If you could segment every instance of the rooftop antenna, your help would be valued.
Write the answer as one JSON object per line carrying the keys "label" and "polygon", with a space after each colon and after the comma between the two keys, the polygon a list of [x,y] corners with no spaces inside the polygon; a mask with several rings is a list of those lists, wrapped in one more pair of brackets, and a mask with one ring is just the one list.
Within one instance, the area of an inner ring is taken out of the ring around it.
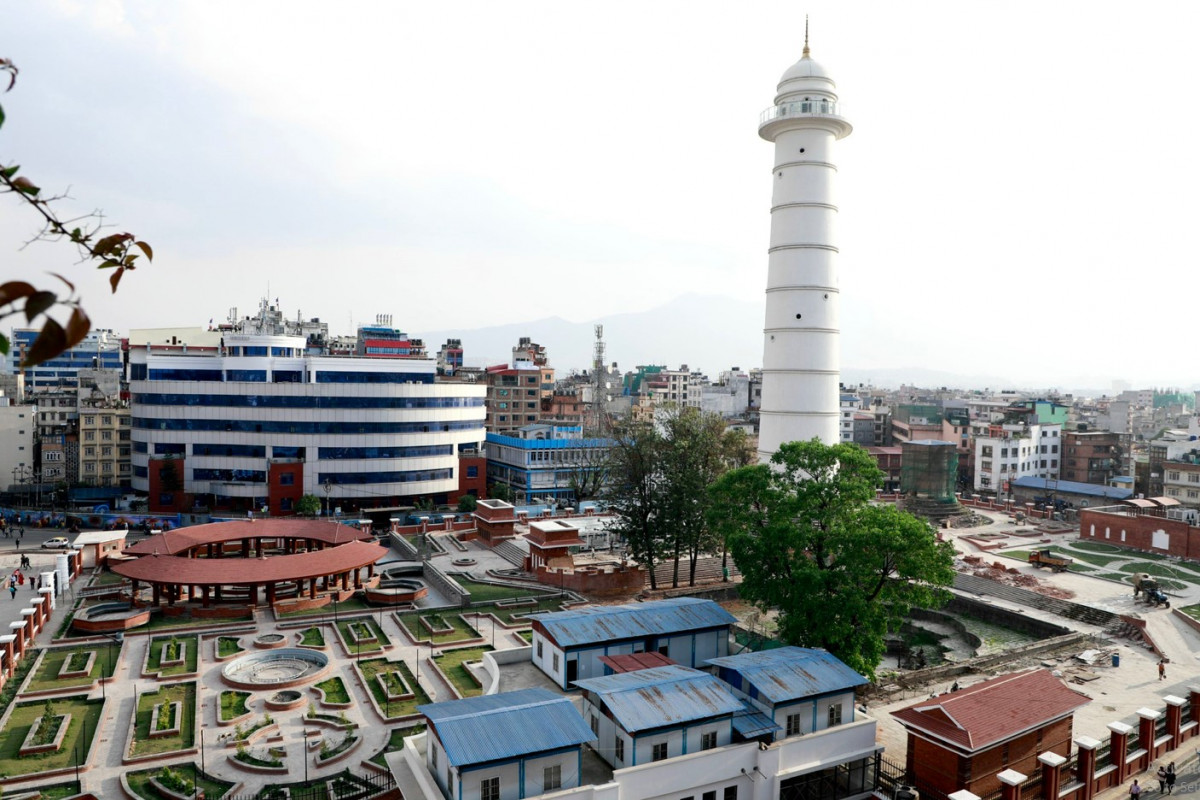
{"label": "rooftop antenna", "polygon": [[808,16],[806,13],[805,26],[805,39],[802,57],[810,57],[809,38],[809,23]]}

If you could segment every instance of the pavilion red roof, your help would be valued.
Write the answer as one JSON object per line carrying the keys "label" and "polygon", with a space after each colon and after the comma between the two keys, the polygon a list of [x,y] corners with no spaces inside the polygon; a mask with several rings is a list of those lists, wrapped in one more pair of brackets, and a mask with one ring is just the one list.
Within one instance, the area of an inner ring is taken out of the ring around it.
{"label": "pavilion red roof", "polygon": [[189,585],[250,585],[318,577],[340,573],[372,564],[388,552],[386,548],[372,542],[353,541],[320,551],[252,558],[229,557],[217,558],[191,558],[166,555],[151,555],[113,565],[111,571],[128,578],[148,583]]}
{"label": "pavilion red roof", "polygon": [[171,555],[209,544],[260,538],[272,539],[285,538],[297,538],[337,545],[355,541],[373,541],[373,537],[356,528],[329,520],[316,520],[292,518],[276,519],[240,520],[186,527],[160,533],[126,548],[124,552],[133,555]]}
{"label": "pavilion red roof", "polygon": [[1061,680],[1045,669],[1034,669],[987,680],[957,692],[943,694],[891,713],[905,728],[945,742],[967,752],[979,751],[1070,714],[1090,701],[1089,697],[1066,686]]}

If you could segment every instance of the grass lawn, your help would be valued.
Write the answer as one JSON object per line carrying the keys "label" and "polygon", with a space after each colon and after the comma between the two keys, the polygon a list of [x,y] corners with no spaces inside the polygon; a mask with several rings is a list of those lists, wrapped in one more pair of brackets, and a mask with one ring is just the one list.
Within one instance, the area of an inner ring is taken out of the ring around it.
{"label": "grass lawn", "polygon": [[[286,612],[277,614],[277,618],[284,619],[312,616],[333,615],[335,607],[331,604],[326,606]],[[336,604],[338,614],[349,613],[355,613],[374,610],[357,595],[349,599]]]}
{"label": "grass lawn", "polygon": [[37,660],[38,649],[29,649],[21,660],[17,663],[13,677],[5,683],[4,687],[0,691],[0,717],[14,700],[17,691]]}
{"label": "grass lawn", "polygon": [[225,690],[220,693],[220,720],[225,721],[231,720],[250,712],[246,702],[251,692],[231,690]]}
{"label": "grass lawn", "polygon": [[1195,619],[1200,620],[1200,604],[1196,604],[1183,607],[1179,609],[1182,612]]}
{"label": "grass lawn", "polygon": [[19,703],[15,705],[4,727],[0,732],[0,776],[11,776],[32,774],[78,765],[84,758],[90,743],[82,737],[85,725],[89,737],[94,737],[101,716],[103,701],[99,699],[89,701],[84,695],[53,699],[53,708],[56,715],[71,714],[70,724],[58,751],[18,757],[18,751],[35,720],[44,713],[45,700]]}
{"label": "grass lawn", "polygon": [[527,642],[531,643],[533,635],[532,630],[523,630],[517,632],[518,637],[519,636]]}
{"label": "grass lawn", "polygon": [[1076,541],[1071,543],[1072,549],[1080,549],[1100,553],[1106,553],[1127,554],[1130,552],[1128,549],[1101,542],[1085,541]]}
{"label": "grass lawn", "polygon": [[507,608],[501,608],[493,605],[478,607],[473,609],[482,613],[489,613],[494,615],[506,626],[526,626],[530,624],[528,620],[523,618],[513,619],[514,615],[526,615],[536,613],[556,611],[562,610],[563,595],[557,594],[547,595],[539,598],[536,606],[522,606]]}
{"label": "grass lawn", "polygon": [[89,585],[93,587],[111,586],[120,585],[128,580],[108,570],[103,570],[99,575],[95,576]]}
{"label": "grass lawn", "polygon": [[[455,610],[446,610],[439,614],[435,612],[419,611],[394,615],[408,636],[416,643],[424,643],[437,645],[481,639],[482,635]],[[431,617],[438,616],[444,622],[450,625],[454,630],[443,633],[433,634],[419,621],[422,616]]]}
{"label": "grass lawn", "polygon": [[391,729],[389,740],[383,749],[370,758],[370,762],[387,769],[385,754],[401,749],[405,738],[422,733],[425,729],[423,723],[410,727]]}
{"label": "grass lawn", "polygon": [[[134,738],[132,746],[132,755],[139,756],[171,752],[191,747],[194,743],[196,704],[196,682],[187,682],[161,686],[157,691],[141,694],[138,699]],[[182,719],[179,735],[150,739],[148,735],[153,708],[157,703],[166,703],[180,701],[182,705]]]}
{"label": "grass lawn", "polygon": [[[1005,557],[1012,558],[1027,563],[1029,555],[1034,550],[1024,549],[1002,551],[1003,552],[997,554]],[[1096,568],[1075,561],[1068,567],[1068,571],[1075,572],[1093,572]],[[1052,554],[1055,557],[1066,558],[1075,558],[1075,555],[1067,551],[1052,549]]]}
{"label": "grass lawn", "polygon": [[1124,580],[1132,582],[1132,575],[1136,573],[1145,572],[1153,576],[1163,587],[1176,590],[1185,588],[1187,584],[1192,582],[1193,576],[1181,571],[1170,565],[1145,561],[1139,561],[1120,565],[1114,568],[1127,575]]}
{"label": "grass lawn", "polygon": [[333,703],[349,703],[351,700],[350,696],[341,677],[335,676],[316,684],[317,688],[324,692],[326,702]]}
{"label": "grass lawn", "polygon": [[218,620],[193,618],[189,616],[173,617],[167,617],[161,614],[152,614],[149,623],[138,630],[155,630],[181,628],[185,629],[189,628],[231,624],[239,622],[248,622],[253,620],[252,615],[248,614],[243,616],[227,618],[222,618]]}
{"label": "grass lawn", "polygon": [[325,644],[325,639],[322,629],[316,626],[303,630],[301,638],[300,644],[312,647],[323,647]]}
{"label": "grass lawn", "polygon": [[73,781],[67,783],[54,785],[47,787],[39,787],[40,800],[65,800],[65,798],[76,797],[80,792],[80,783]]}
{"label": "grass lawn", "polygon": [[[450,575],[464,589],[470,593],[472,603],[491,602],[498,600],[531,597],[551,594],[553,590],[546,590],[535,587],[515,587],[476,581],[462,575]],[[558,591],[552,594],[559,595]]]}
{"label": "grass lawn", "polygon": [[240,644],[239,638],[234,636],[222,636],[217,638],[217,656],[223,658],[227,658],[245,650]]}
{"label": "grass lawn", "polygon": [[[346,647],[347,652],[354,655],[361,653],[372,653],[381,652],[383,647],[390,644],[390,640],[380,628],[372,617],[367,616],[338,621],[337,628],[340,636]],[[360,630],[365,626],[370,636],[374,636],[377,641],[355,641],[351,635],[350,630],[352,626]]]}
{"label": "grass lawn", "polygon": [[[165,677],[195,673],[198,665],[198,637],[193,635],[173,637],[156,637],[151,640],[147,670],[151,673],[158,673]],[[171,649],[172,641],[184,645],[184,663],[162,667],[161,663],[168,649]]]}
{"label": "grass lawn", "polygon": [[[226,793],[234,784],[222,781],[213,781],[198,775],[194,763],[173,765],[173,768],[184,775],[188,780],[193,780],[204,793],[206,797],[216,800]],[[151,778],[157,776],[161,771],[161,767],[125,773],[131,790],[139,797],[145,800],[162,800],[151,786],[149,782]]]}
{"label": "grass lawn", "polygon": [[[401,661],[393,662],[380,658],[357,662],[354,666],[360,671],[380,710],[394,718],[416,714],[416,706],[432,702],[420,686],[405,662]],[[400,671],[407,685],[414,691],[414,698],[407,700],[389,702],[376,677],[379,673],[387,671]]]}
{"label": "grass lawn", "polygon": [[444,651],[432,656],[443,673],[457,689],[462,698],[480,695],[483,691],[463,665],[467,662],[480,661],[482,654],[494,649],[489,645],[477,647],[463,648]]}
{"label": "grass lawn", "polygon": [[[37,672],[31,680],[27,690],[34,691],[62,688],[90,686],[101,677],[111,677],[119,661],[121,647],[114,644],[110,649],[102,646],[56,648],[47,650]],[[78,651],[83,652],[85,660],[88,652],[96,653],[89,676],[59,679],[58,675],[65,661]]]}

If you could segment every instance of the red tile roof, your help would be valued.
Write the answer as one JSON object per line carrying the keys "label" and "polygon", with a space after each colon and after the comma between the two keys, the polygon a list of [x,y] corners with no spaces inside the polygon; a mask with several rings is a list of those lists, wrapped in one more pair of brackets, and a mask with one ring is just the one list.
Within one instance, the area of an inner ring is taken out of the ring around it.
{"label": "red tile roof", "polygon": [[376,543],[354,541],[336,547],[296,554],[245,558],[235,557],[211,558],[190,558],[165,555],[151,555],[112,565],[112,571],[125,577],[149,583],[188,585],[249,585],[309,578],[338,574],[374,563],[389,551]]}
{"label": "red tile roof", "polygon": [[907,729],[949,743],[957,749],[969,752],[978,751],[1070,714],[1091,700],[1088,696],[1069,688],[1048,670],[1036,669],[1002,676],[979,683],[955,693],[946,693],[893,712],[893,716]]}
{"label": "red tile roof", "polygon": [[373,541],[372,537],[356,528],[329,520],[314,520],[294,518],[239,520],[180,528],[157,534],[126,548],[123,552],[133,555],[172,555],[208,544],[259,538],[296,538],[322,542],[328,545],[338,545],[354,541]]}

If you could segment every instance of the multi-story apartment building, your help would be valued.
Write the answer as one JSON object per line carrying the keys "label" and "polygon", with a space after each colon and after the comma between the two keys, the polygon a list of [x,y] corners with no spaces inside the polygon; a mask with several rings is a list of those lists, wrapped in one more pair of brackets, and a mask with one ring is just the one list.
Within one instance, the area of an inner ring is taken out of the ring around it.
{"label": "multi-story apartment building", "polygon": [[1177,500],[1182,504],[1191,507],[1200,507],[1200,454],[1187,455],[1187,460],[1167,461],[1162,464],[1163,495]]}
{"label": "multi-story apartment building", "polygon": [[685,363],[677,370],[663,369],[652,375],[647,373],[647,389],[653,402],[657,405],[672,404],[684,407],[700,408],[702,404],[704,376],[697,371],[691,371]]}
{"label": "multi-story apartment building", "polygon": [[484,373],[484,384],[486,388],[486,427],[489,432],[501,432],[514,431],[538,421],[541,408],[541,397],[542,369],[528,361],[521,361],[512,366],[503,365],[487,368]]}
{"label": "multi-story apartment building", "polygon": [[112,330],[92,329],[81,343],[55,357],[33,367],[21,368],[20,363],[40,332],[36,329],[14,329],[11,334],[11,348],[7,359],[9,371],[13,373],[24,372],[26,393],[35,393],[45,389],[79,387],[78,372],[85,369],[109,369],[120,370],[122,366],[122,340]]}
{"label": "multi-story apartment building", "polygon": [[1060,479],[1065,480],[1100,485],[1108,485],[1111,479],[1122,472],[1120,436],[1114,432],[1082,429],[1062,432],[1062,460],[1060,464]]}
{"label": "multi-story apartment building", "polygon": [[376,324],[359,326],[357,333],[354,354],[360,357],[398,359],[423,359],[428,356],[423,340],[411,337],[402,330],[392,327],[392,316],[388,314],[376,315]]}
{"label": "multi-story apartment building", "polygon": [[9,492],[20,492],[22,484],[31,479],[35,467],[34,452],[35,408],[29,406],[12,404],[9,398],[0,397],[0,480],[9,485]]}
{"label": "multi-story apartment building", "polygon": [[431,360],[312,355],[305,335],[196,330],[171,332],[165,344],[152,332],[135,332],[130,349],[130,382],[132,426],[132,487],[148,494],[151,509],[181,508],[191,497],[212,507],[239,510],[268,508],[272,514],[289,513],[298,497],[310,493],[326,500],[330,508],[397,505],[422,498],[445,503],[457,498],[462,477],[459,456],[476,456],[482,451],[485,387],[468,383],[435,381],[436,364]]}
{"label": "multi-story apartment building", "polygon": [[[131,413],[127,404],[105,398],[101,400],[81,403],[79,418],[79,461],[78,474],[80,482],[101,487],[130,487],[132,473],[131,460]],[[43,463],[43,477],[48,480],[47,469],[49,464]],[[47,452],[43,449],[43,462],[47,461]]]}
{"label": "multi-story apartment building", "polygon": [[1057,478],[1061,459],[1061,425],[1005,423],[992,425],[988,436],[975,438],[975,461],[974,490],[1006,494],[1011,491],[1010,482],[1025,476]]}
{"label": "multi-story apartment building", "polygon": [[450,338],[444,343],[439,350],[437,357],[438,372],[442,375],[453,376],[463,367],[463,349],[461,339]]}

